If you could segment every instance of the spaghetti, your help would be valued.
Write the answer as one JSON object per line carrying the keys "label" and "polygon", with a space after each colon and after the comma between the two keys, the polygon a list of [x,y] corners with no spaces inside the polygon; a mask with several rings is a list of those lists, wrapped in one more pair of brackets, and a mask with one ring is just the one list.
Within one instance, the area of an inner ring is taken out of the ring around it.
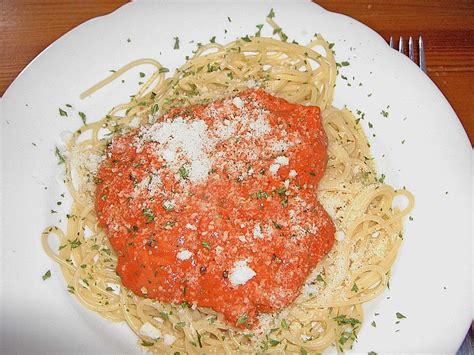
{"label": "spaghetti", "polygon": [[[337,68],[333,53],[326,41],[319,34],[306,46],[258,36],[241,38],[226,45],[211,43],[199,47],[192,58],[176,70],[172,77],[166,78],[167,69],[155,60],[147,59],[132,62],[82,94],[81,98],[88,96],[136,66],[151,64],[156,69],[130,102],[115,107],[102,120],[86,124],[73,134],[67,145],[66,171],[68,189],[74,199],[65,232],[55,226],[46,228],[42,236],[42,243],[47,254],[59,264],[70,291],[83,306],[113,321],[125,321],[140,339],[142,346],[155,353],[210,353],[319,352],[334,345],[339,353],[351,347],[363,320],[362,304],[374,298],[386,288],[390,272],[402,240],[402,220],[414,206],[413,196],[405,189],[395,190],[376,175],[366,137],[351,112],[332,107]],[[330,214],[337,229],[335,245],[307,279],[297,300],[280,312],[259,315],[260,326],[252,330],[238,329],[225,322],[222,316],[210,309],[192,306],[169,304],[138,296],[123,286],[116,272],[117,258],[104,232],[99,228],[94,206],[95,179],[99,163],[103,160],[109,136],[129,131],[138,126],[151,123],[174,108],[216,101],[255,86],[290,102],[320,107],[328,140],[329,163],[317,191],[318,199]],[[55,235],[60,245],[58,253],[49,246],[50,235]],[[402,196],[407,202],[405,208],[394,208],[394,200]],[[272,27],[279,29],[270,18]],[[284,39],[281,29],[277,33]]]}

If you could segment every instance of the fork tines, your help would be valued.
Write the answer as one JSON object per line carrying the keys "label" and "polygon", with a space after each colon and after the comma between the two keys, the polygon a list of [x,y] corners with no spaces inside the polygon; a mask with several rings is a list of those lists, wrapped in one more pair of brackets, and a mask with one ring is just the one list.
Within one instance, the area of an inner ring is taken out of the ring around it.
{"label": "fork tines", "polygon": [[[418,65],[426,74],[426,68],[424,48],[422,37],[420,36],[418,40]],[[415,57],[415,47],[414,42],[412,37],[410,36],[408,40],[408,56],[412,61],[416,62]],[[398,51],[403,54],[405,54],[405,46],[403,37],[400,36],[398,46]],[[396,48],[393,38],[394,37],[390,37],[389,44],[391,48]]]}

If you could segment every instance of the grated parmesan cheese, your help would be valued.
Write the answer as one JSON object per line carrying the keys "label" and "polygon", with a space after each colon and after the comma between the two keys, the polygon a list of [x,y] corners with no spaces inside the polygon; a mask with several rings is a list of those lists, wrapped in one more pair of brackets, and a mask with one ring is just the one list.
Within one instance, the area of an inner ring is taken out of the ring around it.
{"label": "grated parmesan cheese", "polygon": [[258,85],[257,81],[253,80],[254,79],[249,79],[246,83],[248,88],[253,88],[257,86],[258,86]]}
{"label": "grated parmesan cheese", "polygon": [[130,128],[135,129],[133,128],[138,128],[140,124],[140,118],[137,116],[135,116],[130,122],[128,125]]}
{"label": "grated parmesan cheese", "polygon": [[263,238],[263,236],[260,224],[258,223],[257,222],[254,226],[253,230],[253,234],[255,238],[259,238],[259,239]]}
{"label": "grated parmesan cheese", "polygon": [[197,227],[193,225],[188,223],[185,227],[190,230],[194,230],[193,231],[197,230]]}
{"label": "grated parmesan cheese", "polygon": [[172,335],[168,334],[165,334],[163,338],[164,344],[164,345],[169,346],[170,346],[176,341],[176,337]]}
{"label": "grated parmesan cheese", "polygon": [[316,287],[314,285],[310,284],[304,284],[303,289],[303,293],[305,297],[309,297],[313,296],[316,292]]}
{"label": "grated parmesan cheese", "polygon": [[282,141],[278,141],[273,143],[272,142],[271,148],[273,152],[277,153],[281,153],[287,150],[288,149],[288,145],[286,142]]}
{"label": "grated parmesan cheese", "polygon": [[345,233],[342,231],[337,231],[335,234],[335,239],[339,241],[343,241],[345,238]]}
{"label": "grated parmesan cheese", "polygon": [[234,97],[232,101],[232,102],[237,108],[242,109],[244,107],[244,103],[241,98],[237,97]]}
{"label": "grated parmesan cheese", "polygon": [[176,153],[177,152],[165,149],[162,152],[162,156],[165,161],[169,162],[173,162],[175,159]]}
{"label": "grated parmesan cheese", "polygon": [[292,169],[291,171],[290,169],[289,176],[291,178],[293,178],[297,176],[298,175],[296,171]]}
{"label": "grated parmesan cheese", "polygon": [[167,210],[171,210],[175,208],[176,204],[175,205],[175,200],[165,200],[163,203],[163,207]]}
{"label": "grated parmesan cheese", "polygon": [[189,173],[189,179],[194,182],[198,182],[203,180],[208,176],[209,172],[212,168],[210,159],[204,159],[200,160],[196,160],[192,161]]}
{"label": "grated parmesan cheese", "polygon": [[265,119],[263,114],[261,114],[257,119],[257,120],[250,122],[249,126],[252,132],[251,138],[259,138],[263,136],[271,131],[271,128],[267,120]]}
{"label": "grated parmesan cheese", "polygon": [[190,259],[193,254],[193,253],[186,249],[177,253],[177,259],[182,260],[186,260]]}
{"label": "grated parmesan cheese", "polygon": [[247,260],[241,260],[234,263],[234,267],[230,270],[229,279],[231,282],[232,286],[244,285],[248,281],[253,278],[256,274],[254,270],[247,266]]}
{"label": "grated parmesan cheese", "polygon": [[144,323],[140,329],[140,333],[144,336],[154,339],[159,339],[161,336],[161,331],[157,328],[155,327],[151,324],[147,322],[145,323]]}
{"label": "grated parmesan cheese", "polygon": [[278,171],[280,167],[280,165],[278,164],[272,164],[269,168],[270,173],[273,175],[275,175]]}
{"label": "grated parmesan cheese", "polygon": [[178,170],[185,164],[190,163],[189,172],[189,179],[195,183],[200,182],[207,178],[209,172],[212,164],[210,158],[207,154],[207,150],[212,148],[211,141],[207,134],[207,124],[202,120],[197,120],[190,122],[185,121],[182,117],[178,117],[172,120],[169,119],[141,129],[134,144],[138,152],[142,151],[144,142],[154,142],[158,143],[155,149],[156,154],[168,163],[173,171],[179,179]]}
{"label": "grated parmesan cheese", "polygon": [[158,192],[162,185],[162,182],[160,176],[159,176],[157,171],[153,171],[151,175],[145,176],[134,188],[133,195],[131,196],[136,197],[142,194],[143,191],[147,190],[148,197],[149,196],[153,196]]}
{"label": "grated parmesan cheese", "polygon": [[236,124],[228,120],[226,120],[222,123],[218,123],[215,128],[215,130],[216,134],[219,139],[219,140],[223,140],[230,139],[234,134],[235,136],[236,128]]}
{"label": "grated parmesan cheese", "polygon": [[280,164],[282,166],[288,165],[289,163],[289,159],[285,156],[279,156],[275,159],[275,163]]}

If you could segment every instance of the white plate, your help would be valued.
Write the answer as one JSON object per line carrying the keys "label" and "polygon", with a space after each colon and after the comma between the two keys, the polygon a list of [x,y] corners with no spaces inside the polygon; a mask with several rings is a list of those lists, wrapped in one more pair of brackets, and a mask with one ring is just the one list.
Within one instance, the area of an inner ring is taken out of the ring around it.
{"label": "white plate", "polygon": [[[60,132],[80,127],[79,111],[85,112],[89,119],[103,114],[113,105],[124,101],[138,89],[138,70],[124,76],[125,84],[119,80],[84,101],[77,98],[82,91],[106,76],[109,71],[138,58],[148,57],[157,58],[170,69],[179,66],[195,47],[188,41],[205,42],[215,35],[220,43],[255,32],[255,24],[263,23],[271,6],[275,9],[276,19],[290,38],[305,44],[313,33],[320,32],[329,41],[334,43],[338,62],[349,61],[350,65],[340,69],[352,86],[339,77],[337,82],[335,105],[365,111],[364,124],[381,172],[386,174],[388,182],[397,187],[405,186],[416,195],[415,219],[406,223],[405,240],[393,273],[390,290],[366,307],[366,320],[354,349],[358,352],[455,352],[470,324],[471,294],[470,172],[471,146],[453,110],[435,85],[407,58],[390,49],[379,35],[351,18],[328,12],[311,2],[229,4],[147,2],[131,3],[109,15],[91,20],[71,31],[50,46],[26,68],[5,93],[2,104],[2,189],[3,195],[1,333],[1,353],[100,353],[104,352],[139,353],[132,333],[123,325],[114,325],[81,308],[68,293],[58,267],[42,252],[39,235],[46,225],[58,222],[60,214],[50,214],[51,208],[66,214],[68,202],[56,205],[65,189],[60,181],[54,146],[61,144]],[[68,118],[59,117],[58,109],[68,103],[73,106]],[[52,278],[43,282],[41,276],[48,269],[52,270]],[[396,311],[408,316],[396,326]],[[175,36],[180,37],[181,49],[173,50]],[[388,119],[379,114],[383,109],[389,112]],[[376,319],[377,328],[369,326]],[[369,121],[375,128],[366,127]]]}

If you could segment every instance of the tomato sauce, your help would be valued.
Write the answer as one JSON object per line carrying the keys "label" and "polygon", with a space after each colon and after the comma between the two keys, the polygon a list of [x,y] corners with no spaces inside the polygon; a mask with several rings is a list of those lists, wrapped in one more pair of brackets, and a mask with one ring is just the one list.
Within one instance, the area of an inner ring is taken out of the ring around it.
{"label": "tomato sauce", "polygon": [[333,245],[335,229],[330,217],[316,199],[316,190],[327,164],[327,140],[322,126],[319,108],[292,104],[258,89],[250,89],[236,96],[208,104],[176,109],[160,117],[159,121],[133,130],[129,133],[114,137],[107,150],[107,156],[98,171],[95,204],[100,227],[104,230],[118,255],[117,271],[124,285],[138,295],[170,303],[186,302],[221,312],[228,322],[239,327],[254,327],[259,313],[276,311],[289,305],[299,294],[306,278]]}

